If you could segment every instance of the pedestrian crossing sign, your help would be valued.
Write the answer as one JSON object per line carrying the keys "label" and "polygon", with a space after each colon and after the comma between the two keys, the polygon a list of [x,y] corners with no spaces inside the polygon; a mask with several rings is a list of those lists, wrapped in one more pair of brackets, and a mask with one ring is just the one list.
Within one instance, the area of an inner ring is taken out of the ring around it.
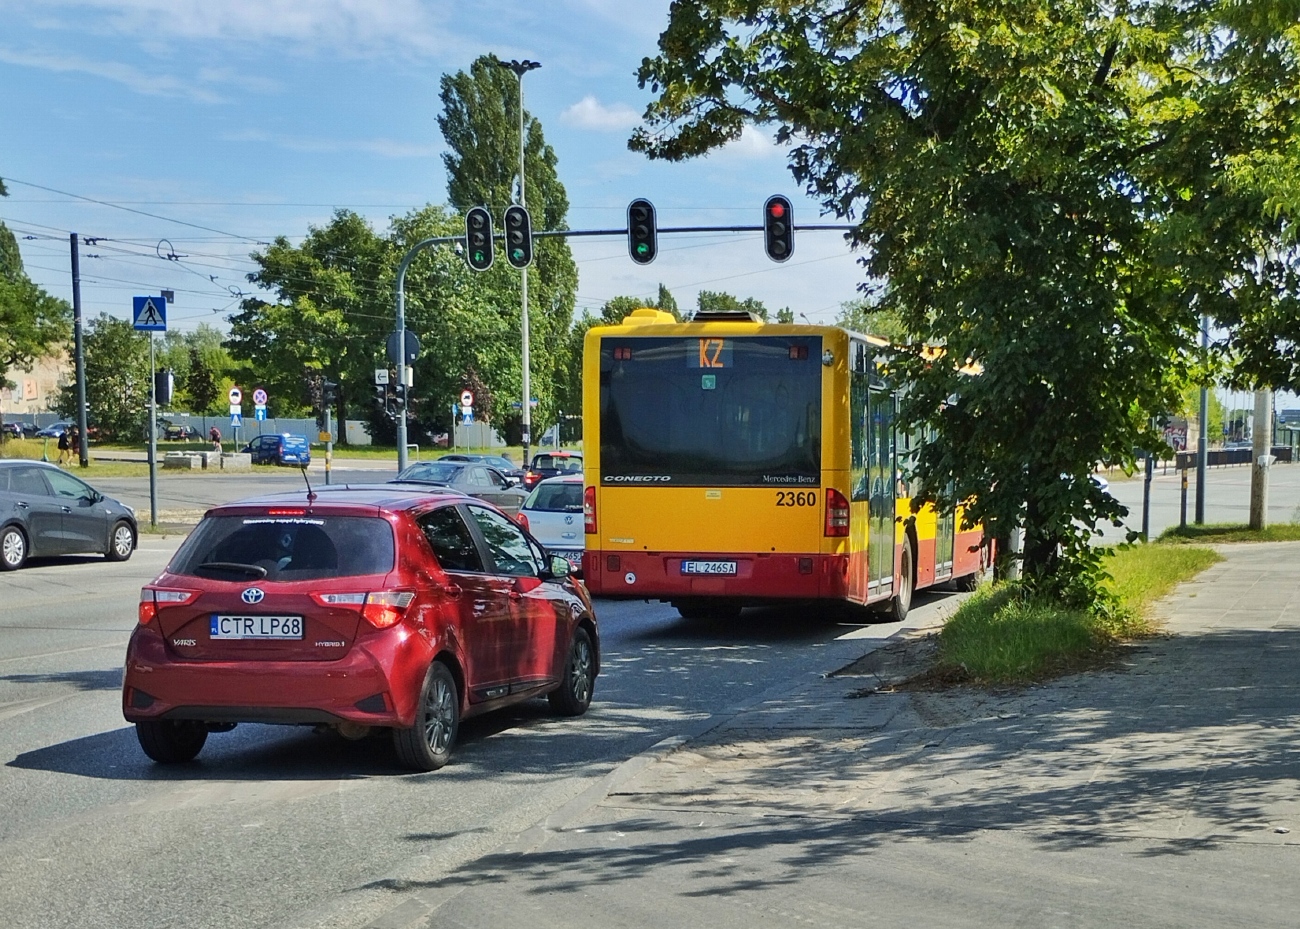
{"label": "pedestrian crossing sign", "polygon": [[135,296],[133,300],[133,329],[140,331],[166,331],[166,302],[162,296]]}

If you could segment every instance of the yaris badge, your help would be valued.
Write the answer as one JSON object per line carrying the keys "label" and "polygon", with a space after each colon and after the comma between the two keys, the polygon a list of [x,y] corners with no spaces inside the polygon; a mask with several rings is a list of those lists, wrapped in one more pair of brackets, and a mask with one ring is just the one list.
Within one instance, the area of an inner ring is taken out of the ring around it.
{"label": "yaris badge", "polygon": [[241,599],[246,603],[250,605],[260,603],[264,598],[265,594],[263,590],[255,587],[251,587],[242,591]]}

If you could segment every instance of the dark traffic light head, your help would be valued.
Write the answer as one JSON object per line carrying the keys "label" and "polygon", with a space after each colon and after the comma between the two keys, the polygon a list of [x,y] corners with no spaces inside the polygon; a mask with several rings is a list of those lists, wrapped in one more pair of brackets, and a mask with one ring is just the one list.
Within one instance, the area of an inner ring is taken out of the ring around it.
{"label": "dark traffic light head", "polygon": [[645,199],[636,199],[629,204],[627,221],[629,253],[632,260],[639,264],[648,264],[654,260],[657,254],[657,221],[655,209],[652,203]]}
{"label": "dark traffic light head", "polygon": [[513,205],[506,209],[504,221],[506,257],[508,261],[514,268],[524,269],[531,263],[533,250],[531,222],[528,212],[523,206]]}
{"label": "dark traffic light head", "polygon": [[765,252],[771,260],[781,262],[788,260],[793,251],[793,219],[791,202],[786,196],[775,195],[767,199],[764,208],[763,224]]}
{"label": "dark traffic light head", "polygon": [[485,271],[492,265],[494,256],[493,251],[492,225],[489,211],[483,207],[473,207],[466,213],[466,258],[470,268],[476,271]]}

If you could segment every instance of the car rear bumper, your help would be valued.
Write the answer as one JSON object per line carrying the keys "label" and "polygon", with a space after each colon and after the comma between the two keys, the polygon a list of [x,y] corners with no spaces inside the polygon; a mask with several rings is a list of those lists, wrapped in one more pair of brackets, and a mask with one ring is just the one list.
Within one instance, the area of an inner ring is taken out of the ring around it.
{"label": "car rear bumper", "polygon": [[413,722],[420,684],[431,657],[428,641],[421,636],[382,637],[374,650],[355,644],[346,657],[330,661],[201,661],[177,659],[171,655],[158,631],[138,626],[128,647],[122,698],[123,716],[130,722],[166,719],[193,719],[216,722],[266,722],[300,724],[349,722],[377,726],[409,726]]}
{"label": "car rear bumper", "polygon": [[[608,598],[682,600],[699,597],[720,598],[752,602],[797,599],[842,599],[848,596],[847,556],[817,553],[756,553],[612,552],[587,550],[583,556],[583,580],[592,595]],[[711,575],[683,574],[682,561],[707,561],[736,562],[736,573]]]}

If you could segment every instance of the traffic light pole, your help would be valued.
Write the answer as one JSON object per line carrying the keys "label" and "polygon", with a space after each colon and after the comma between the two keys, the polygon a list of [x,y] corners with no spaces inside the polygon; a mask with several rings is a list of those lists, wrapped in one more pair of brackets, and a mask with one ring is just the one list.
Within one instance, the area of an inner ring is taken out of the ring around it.
{"label": "traffic light pole", "polygon": [[398,403],[397,436],[398,472],[407,468],[407,406],[409,398],[407,387],[405,347],[406,343],[405,304],[405,279],[409,266],[420,251],[433,245],[459,243],[464,241],[464,236],[440,236],[421,240],[409,249],[400,262],[396,282],[396,344],[398,348],[397,370],[398,382],[401,387],[401,398]]}

